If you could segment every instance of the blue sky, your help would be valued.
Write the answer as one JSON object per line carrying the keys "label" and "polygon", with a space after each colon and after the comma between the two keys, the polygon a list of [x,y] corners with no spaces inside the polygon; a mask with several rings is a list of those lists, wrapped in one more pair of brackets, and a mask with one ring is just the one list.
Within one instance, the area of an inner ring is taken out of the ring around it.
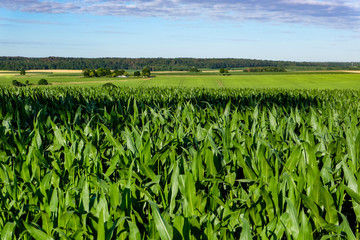
{"label": "blue sky", "polygon": [[259,0],[255,1],[231,0],[218,1],[212,0],[157,0],[153,1],[93,0],[74,1],[64,0],[0,0],[0,56],[11,56],[43,57],[50,56],[75,57],[164,57],[239,58],[302,61],[360,61],[360,0]]}

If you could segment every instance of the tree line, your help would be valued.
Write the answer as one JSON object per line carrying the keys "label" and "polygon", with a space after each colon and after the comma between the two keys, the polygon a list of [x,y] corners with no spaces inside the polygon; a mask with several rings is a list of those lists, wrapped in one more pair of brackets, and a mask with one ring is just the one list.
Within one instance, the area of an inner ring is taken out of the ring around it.
{"label": "tree line", "polygon": [[[123,76],[128,77],[129,75],[130,74],[126,71],[122,69],[120,70],[118,69],[112,70],[109,68],[105,68],[91,69],[85,68],[82,70],[84,77],[105,77],[103,76],[110,77],[114,77]],[[144,76],[145,77],[149,77],[151,74],[150,70],[148,67],[144,67],[142,70],[141,74],[140,71],[135,71],[133,74],[134,77]]]}
{"label": "tree line", "polygon": [[282,67],[250,67],[252,68],[247,68],[242,71],[246,72],[286,72],[286,69]]}
{"label": "tree line", "polygon": [[[0,70],[14,70],[18,71],[22,69],[30,70],[35,69],[98,69],[100,68],[132,70],[141,70],[145,65],[152,71],[188,71],[191,67],[200,68],[216,69],[223,68],[227,69],[236,68],[259,67],[281,67],[289,69],[295,69],[299,70],[308,69],[329,70],[358,68],[353,66],[354,63],[346,62],[304,62],[282,61],[259,60],[234,58],[76,58],[54,57],[37,58],[17,57],[0,57]],[[356,66],[360,66],[360,63],[355,63]]]}

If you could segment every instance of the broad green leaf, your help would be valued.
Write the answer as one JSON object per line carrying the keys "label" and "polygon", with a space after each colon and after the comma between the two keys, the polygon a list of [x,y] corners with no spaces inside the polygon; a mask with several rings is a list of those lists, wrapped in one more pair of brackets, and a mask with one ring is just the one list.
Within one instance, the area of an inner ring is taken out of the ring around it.
{"label": "broad green leaf", "polygon": [[176,201],[176,197],[178,192],[179,185],[178,181],[179,175],[179,169],[178,164],[174,164],[173,172],[171,178],[171,193],[170,206],[169,213],[172,214],[175,208]]}
{"label": "broad green leaf", "polygon": [[300,219],[301,225],[299,231],[298,238],[296,239],[301,240],[309,240],[313,239],[313,234],[310,222],[306,215],[304,211],[302,210],[300,215]]}
{"label": "broad green leaf", "polygon": [[274,116],[271,112],[272,111],[268,111],[269,117],[269,121],[271,130],[275,131],[277,126],[277,122]]}
{"label": "broad green leaf", "polygon": [[102,124],[99,124],[105,133],[106,139],[111,143],[113,147],[115,147],[116,150],[120,152],[124,152],[124,149],[120,142],[117,140],[106,126]]}
{"label": "broad green leaf", "polygon": [[241,218],[242,222],[242,228],[240,238],[240,240],[252,240],[251,230],[250,228],[250,224],[248,220],[244,218]]}
{"label": "broad green leaf", "polygon": [[314,221],[321,227],[323,227],[327,225],[327,223],[321,216],[319,212],[319,210],[316,204],[310,198],[303,194],[301,194],[301,198],[304,203],[305,207],[307,207],[311,211],[314,216]]}
{"label": "broad green leaf", "polygon": [[[347,163],[344,160],[342,164],[343,167],[345,179],[347,183],[348,188],[349,188],[354,192],[358,192],[358,185],[354,174],[348,167]],[[360,221],[360,204],[356,201],[354,201],[353,204],[354,211],[356,215],[357,221]],[[350,191],[347,191],[349,194],[351,196],[349,192]]]}
{"label": "broad green leaf", "polygon": [[53,240],[53,238],[48,235],[44,232],[25,222],[24,221],[24,225],[26,229],[35,240]]}
{"label": "broad green leaf", "polygon": [[338,215],[333,197],[325,187],[321,187],[320,191],[322,197],[320,198],[320,202],[323,203],[324,207],[325,207],[326,213],[325,219],[328,223],[337,225],[338,223]]}
{"label": "broad green leaf", "polygon": [[129,239],[140,240],[141,240],[141,237],[140,232],[136,224],[128,220],[127,221],[127,222],[129,226],[130,232]]}
{"label": "broad green leaf", "polygon": [[97,227],[97,240],[105,240],[105,224],[104,215],[103,211],[105,210],[102,209],[99,215]]}
{"label": "broad green leaf", "polygon": [[160,211],[155,202],[150,201],[149,203],[150,203],[152,210],[152,215],[154,219],[156,227],[162,240],[172,240],[173,238],[173,231],[172,226],[167,223],[163,218],[161,215]]}
{"label": "broad green leaf", "polygon": [[342,184],[348,194],[349,194],[353,201],[354,201],[358,204],[360,204],[360,194],[354,191],[350,188],[343,184]]}
{"label": "broad green leaf", "polygon": [[1,240],[11,240],[13,235],[14,229],[16,225],[16,223],[14,222],[7,222],[1,232]]}
{"label": "broad green leaf", "polygon": [[81,196],[82,203],[85,211],[88,212],[89,212],[90,197],[89,192],[88,182],[85,176],[84,186],[83,184],[83,186]]}
{"label": "broad green leaf", "polygon": [[294,236],[295,240],[298,237],[299,229],[298,215],[294,205],[289,199],[286,199],[287,207],[288,218],[285,220],[289,220],[287,222],[283,222],[287,229],[291,232],[292,236]]}
{"label": "broad green leaf", "polygon": [[50,202],[50,211],[53,212],[57,212],[58,206],[58,201],[59,203],[57,190],[56,188],[54,189],[53,190]]}
{"label": "broad green leaf", "polygon": [[341,216],[343,221],[342,222],[340,225],[340,226],[342,229],[342,231],[346,233],[347,237],[346,239],[352,240],[356,240],[356,238],[353,232],[352,231],[348,221],[347,222],[347,218],[344,215],[340,213]]}
{"label": "broad green leaf", "polygon": [[64,138],[62,133],[56,124],[51,121],[52,128],[54,132],[54,142],[60,146],[64,146],[66,143],[66,142],[65,138]]}
{"label": "broad green leaf", "polygon": [[132,137],[130,132],[128,128],[126,128],[124,132],[123,130],[123,135],[125,136],[126,144],[127,144],[127,148],[130,149],[130,150],[134,155],[136,151],[136,148]]}

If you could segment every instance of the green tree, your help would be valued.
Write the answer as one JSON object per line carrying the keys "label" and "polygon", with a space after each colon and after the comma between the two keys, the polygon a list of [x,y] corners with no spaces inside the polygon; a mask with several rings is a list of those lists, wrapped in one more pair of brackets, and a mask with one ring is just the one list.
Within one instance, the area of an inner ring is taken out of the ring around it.
{"label": "green tree", "polygon": [[220,68],[219,72],[222,74],[225,73],[225,69],[224,68]]}
{"label": "green tree", "polygon": [[27,72],[23,69],[20,70],[20,75],[25,75],[26,73]]}
{"label": "green tree", "polygon": [[26,85],[16,80],[13,80],[12,83],[12,85],[18,87],[22,87]]}
{"label": "green tree", "polygon": [[81,71],[83,72],[83,76],[85,77],[89,77],[90,73],[90,70],[86,68],[85,68]]}
{"label": "green tree", "polygon": [[138,71],[135,71],[134,73],[134,77],[138,77],[142,74]]}
{"label": "green tree", "polygon": [[89,75],[89,77],[97,77],[97,74],[95,70],[90,70]]}
{"label": "green tree", "polygon": [[38,85],[48,85],[48,81],[45,79],[41,79],[38,81]]}
{"label": "green tree", "polygon": [[102,68],[98,68],[96,71],[97,76],[101,77],[102,76],[106,76],[106,69]]}
{"label": "green tree", "polygon": [[142,75],[148,77],[149,77],[151,73],[149,68],[148,67],[144,67],[142,71]]}
{"label": "green tree", "polygon": [[120,71],[121,70],[115,69],[112,74],[113,77],[116,77],[121,75],[120,72]]}
{"label": "green tree", "polygon": [[191,67],[189,71],[190,72],[200,72],[200,70],[195,67]]}

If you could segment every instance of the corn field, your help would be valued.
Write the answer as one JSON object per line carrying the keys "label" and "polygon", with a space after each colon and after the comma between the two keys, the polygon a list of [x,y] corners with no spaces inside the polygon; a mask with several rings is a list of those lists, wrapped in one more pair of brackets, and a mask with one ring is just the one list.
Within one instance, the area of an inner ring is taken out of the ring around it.
{"label": "corn field", "polygon": [[54,88],[0,88],[0,224],[1,240],[16,239],[238,239],[359,239],[360,203],[360,91],[219,89],[125,88]]}

